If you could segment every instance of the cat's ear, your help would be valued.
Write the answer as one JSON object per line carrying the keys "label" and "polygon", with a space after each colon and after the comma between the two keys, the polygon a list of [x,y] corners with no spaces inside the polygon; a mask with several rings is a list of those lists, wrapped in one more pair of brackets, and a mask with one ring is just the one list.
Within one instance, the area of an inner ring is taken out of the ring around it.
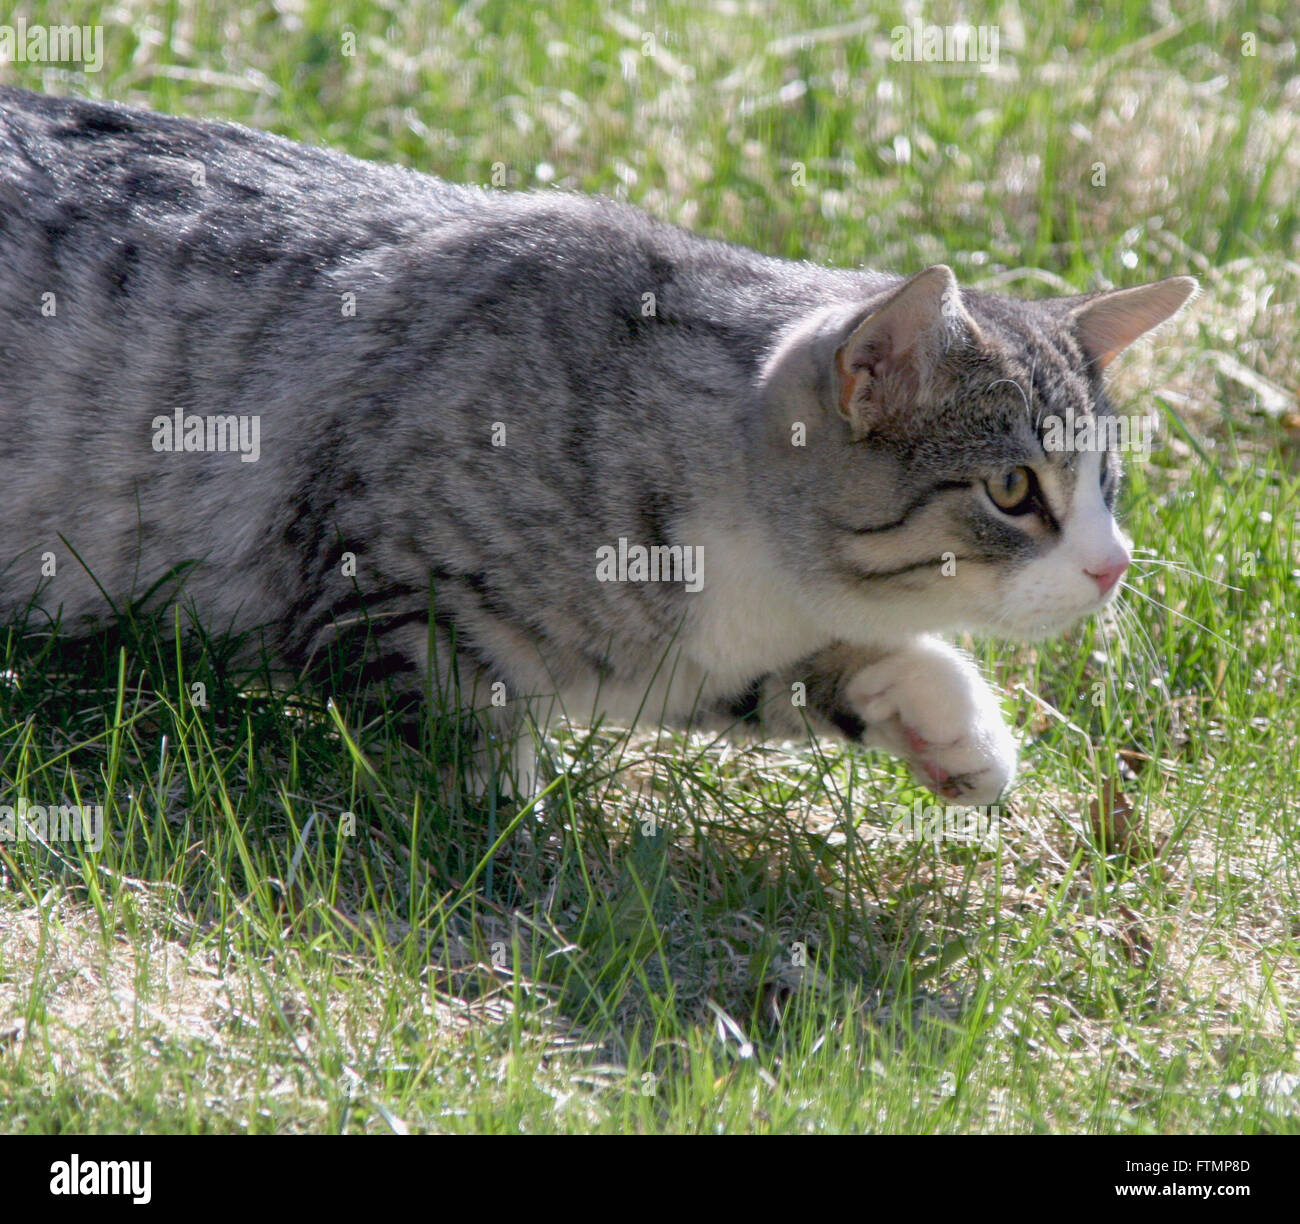
{"label": "cat's ear", "polygon": [[850,423],[855,438],[863,436],[888,417],[904,413],[914,406],[945,350],[961,331],[971,336],[976,329],[961,303],[960,289],[950,267],[936,264],[913,276],[864,318],[858,319],[835,353],[835,386],[840,414]]}
{"label": "cat's ear", "polygon": [[1089,297],[1075,312],[1072,319],[1076,337],[1087,360],[1103,370],[1117,355],[1141,336],[1174,315],[1198,289],[1197,280],[1186,276],[1176,276],[1138,287],[1116,290]]}

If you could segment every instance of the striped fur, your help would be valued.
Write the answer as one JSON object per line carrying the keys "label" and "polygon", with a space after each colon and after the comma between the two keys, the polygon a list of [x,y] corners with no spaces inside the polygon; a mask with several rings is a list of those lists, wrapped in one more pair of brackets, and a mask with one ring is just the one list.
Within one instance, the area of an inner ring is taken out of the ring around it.
{"label": "striped fur", "polygon": [[[190,561],[154,598],[182,601],[214,631],[260,631],[289,667],[305,667],[340,632],[365,628],[377,667],[419,677],[458,659],[464,693],[505,692],[509,721],[537,701],[623,719],[771,715],[902,750],[923,734],[873,738],[853,679],[913,651],[919,675],[940,666],[926,636],[961,628],[1018,634],[1054,631],[1099,605],[1087,580],[1088,549],[1117,548],[1111,515],[1118,457],[1043,453],[1044,418],[1109,414],[1099,368],[1126,334],[1164,308],[1142,299],[1102,318],[1085,299],[1030,303],[959,290],[946,269],[916,279],[783,261],[687,233],[600,198],[479,191],[239,128],[0,88],[0,616],[34,605],[74,630],[89,629]],[[596,558],[621,541],[648,549],[700,549],[703,583],[599,580]],[[159,419],[227,416],[259,422],[259,454],[158,450]],[[1014,521],[990,505],[983,480],[1025,462],[1040,471],[1045,513]],[[989,779],[968,794],[1010,779],[1006,741]],[[946,675],[965,693],[971,669],[953,654]],[[912,733],[927,717],[904,709],[888,716]]]}

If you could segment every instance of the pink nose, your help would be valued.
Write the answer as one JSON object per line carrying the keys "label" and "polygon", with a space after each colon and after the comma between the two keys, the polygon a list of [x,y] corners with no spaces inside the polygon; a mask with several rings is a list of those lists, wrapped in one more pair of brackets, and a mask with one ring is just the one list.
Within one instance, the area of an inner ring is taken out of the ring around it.
{"label": "pink nose", "polygon": [[1089,577],[1095,580],[1099,588],[1099,593],[1104,596],[1118,583],[1130,564],[1130,558],[1126,556],[1121,560],[1097,571],[1089,570],[1084,571]]}

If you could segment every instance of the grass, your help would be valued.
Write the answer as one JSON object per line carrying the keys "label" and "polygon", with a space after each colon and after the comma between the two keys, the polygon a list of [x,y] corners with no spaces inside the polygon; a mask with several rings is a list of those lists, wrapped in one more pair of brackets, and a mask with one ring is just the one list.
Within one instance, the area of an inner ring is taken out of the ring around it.
{"label": "grass", "polygon": [[881,3],[636,4],[230,3],[77,3],[25,6],[27,21],[104,23],[104,71],[10,64],[0,79],[232,119],[464,181],[609,192],[681,224],[788,256],[912,271],[942,258],[967,282],[1035,294],[1193,271],[1205,292],[1184,317],[1119,363],[1115,400],[1156,418],[1157,450],[1130,468],[1123,515],[1142,557],[1117,617],[1041,646],[975,643],[1025,743],[1023,771],[990,847],[907,842],[890,820],[923,795],[892,761],[830,744],[737,746],[663,732],[574,727],[546,745],[555,779],[545,805],[520,812],[472,799],[457,776],[457,729],[432,714],[412,745],[394,709],[365,708],[347,685],[292,696],[241,689],[225,665],[231,643],[194,635],[179,648],[149,620],[131,616],[89,645],[20,621],[0,633],[0,800],[101,804],[107,833],[101,852],[70,842],[0,844],[0,1128],[7,1131],[1280,1132],[1300,1132],[1298,769],[1297,347],[1300,83],[1286,5],[1167,5],[1159,22],[1139,3],[927,10],[927,19],[999,22],[998,71],[958,74],[889,59],[896,9]]}

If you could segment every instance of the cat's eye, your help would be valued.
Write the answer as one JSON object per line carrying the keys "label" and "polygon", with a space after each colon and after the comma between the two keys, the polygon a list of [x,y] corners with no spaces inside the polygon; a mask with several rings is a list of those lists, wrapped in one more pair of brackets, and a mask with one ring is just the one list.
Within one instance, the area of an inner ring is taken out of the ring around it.
{"label": "cat's eye", "polygon": [[990,498],[999,509],[1008,514],[1019,514],[1028,512],[1033,507],[1033,496],[1035,485],[1032,474],[1027,467],[1019,466],[1006,471],[984,483]]}

